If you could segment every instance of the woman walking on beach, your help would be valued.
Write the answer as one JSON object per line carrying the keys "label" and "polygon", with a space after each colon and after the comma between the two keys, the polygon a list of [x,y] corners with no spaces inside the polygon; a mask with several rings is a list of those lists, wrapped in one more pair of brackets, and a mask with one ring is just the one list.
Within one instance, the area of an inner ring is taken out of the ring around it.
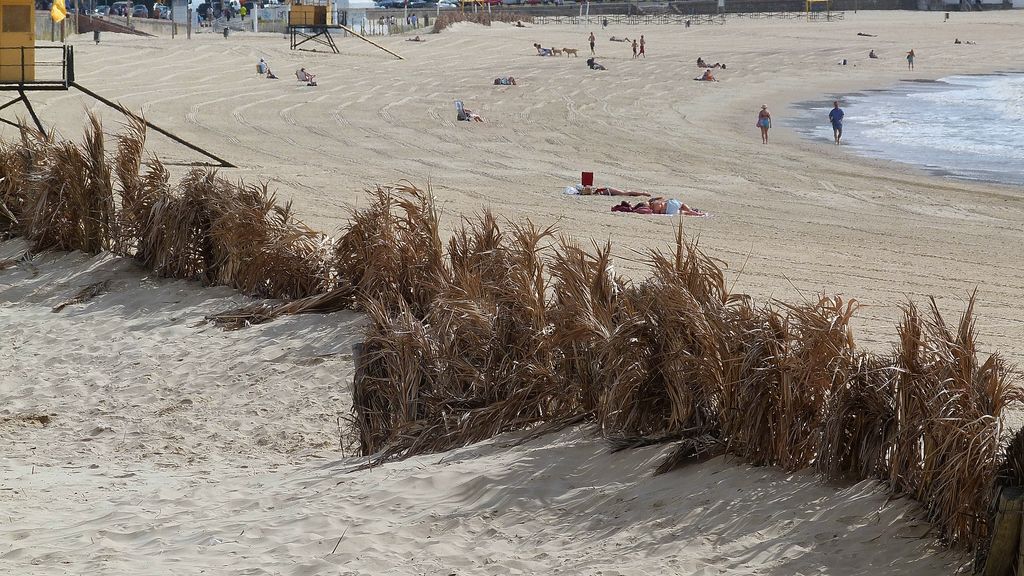
{"label": "woman walking on beach", "polygon": [[771,125],[771,116],[766,105],[762,105],[758,115],[757,125],[760,129],[762,137],[763,144],[768,144],[768,132]]}
{"label": "woman walking on beach", "polygon": [[907,60],[909,70],[914,70],[914,63],[915,53],[912,48],[907,54],[906,58]]}
{"label": "woman walking on beach", "polygon": [[589,36],[589,43],[592,55],[595,55],[595,37],[593,32],[591,32]]}
{"label": "woman walking on beach", "polygon": [[636,39],[635,38],[632,42],[632,47],[633,57],[635,60],[638,56],[638,43]]}
{"label": "woman walking on beach", "polygon": [[639,56],[643,56],[645,59],[645,42],[644,35],[641,35],[639,42]]}

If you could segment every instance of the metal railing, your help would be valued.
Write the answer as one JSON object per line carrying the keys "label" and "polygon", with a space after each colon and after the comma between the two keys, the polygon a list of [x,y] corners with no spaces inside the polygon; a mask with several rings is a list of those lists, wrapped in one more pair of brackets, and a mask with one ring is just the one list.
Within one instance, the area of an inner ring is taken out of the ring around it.
{"label": "metal railing", "polygon": [[31,87],[37,89],[67,89],[68,85],[74,81],[73,46],[68,45],[58,46],[36,46],[0,47],[0,90],[21,89],[18,87]]}

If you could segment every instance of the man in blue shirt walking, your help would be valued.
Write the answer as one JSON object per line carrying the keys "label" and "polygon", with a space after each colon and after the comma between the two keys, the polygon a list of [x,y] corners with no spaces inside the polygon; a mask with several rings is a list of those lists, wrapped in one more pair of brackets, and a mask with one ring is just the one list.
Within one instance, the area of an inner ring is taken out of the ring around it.
{"label": "man in blue shirt walking", "polygon": [[840,140],[842,136],[842,122],[844,115],[844,111],[839,106],[838,101],[834,101],[834,107],[829,114],[829,119],[832,125],[834,133],[835,142],[836,146],[840,144]]}

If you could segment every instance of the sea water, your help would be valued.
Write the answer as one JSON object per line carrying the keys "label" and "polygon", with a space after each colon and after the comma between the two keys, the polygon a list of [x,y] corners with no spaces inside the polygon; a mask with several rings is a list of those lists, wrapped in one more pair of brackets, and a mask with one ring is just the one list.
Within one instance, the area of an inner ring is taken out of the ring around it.
{"label": "sea water", "polygon": [[[1024,74],[954,75],[937,81],[906,81],[891,89],[860,93],[841,97],[840,106],[845,113],[842,143],[859,153],[920,166],[937,174],[963,179],[980,180],[1024,186]],[[831,100],[820,103],[804,103],[797,131],[807,137],[832,142],[832,130],[827,118]]]}

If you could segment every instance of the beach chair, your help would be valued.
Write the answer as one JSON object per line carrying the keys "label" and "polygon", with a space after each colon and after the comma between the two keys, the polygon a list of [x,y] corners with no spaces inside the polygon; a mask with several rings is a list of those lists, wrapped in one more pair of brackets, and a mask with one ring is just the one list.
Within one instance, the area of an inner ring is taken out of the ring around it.
{"label": "beach chair", "polygon": [[466,114],[463,102],[461,100],[457,100],[453,103],[457,111],[457,121],[469,121],[470,119],[468,115]]}

